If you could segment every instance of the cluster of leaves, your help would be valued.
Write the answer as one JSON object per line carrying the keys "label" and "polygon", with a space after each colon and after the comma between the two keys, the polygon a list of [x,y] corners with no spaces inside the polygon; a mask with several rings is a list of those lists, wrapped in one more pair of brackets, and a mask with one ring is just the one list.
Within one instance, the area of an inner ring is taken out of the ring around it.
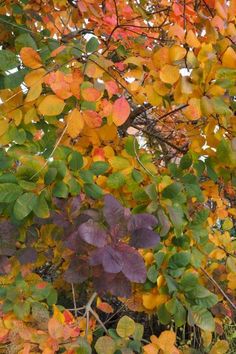
{"label": "cluster of leaves", "polygon": [[144,345],[141,325],[124,316],[118,323],[116,330],[110,330],[94,344],[92,338],[96,323],[100,323],[96,313],[87,305],[82,319],[56,304],[62,290],[72,291],[72,300],[76,308],[76,296],[93,288],[102,296],[107,293],[119,296],[131,310],[157,314],[159,322],[167,326],[174,322],[176,328],[187,325],[201,329],[203,346],[210,354],[227,352],[227,343],[221,340],[214,343],[211,332],[223,335],[224,317],[233,318],[234,300],[236,287],[235,196],[236,175],[235,100],[236,62],[235,42],[236,7],[235,0],[207,0],[201,1],[167,0],[156,1],[96,0],[6,0],[0,3],[0,214],[0,340],[4,351],[10,342],[12,352],[27,354],[34,351],[48,354],[63,350],[69,354],[82,352],[113,353],[182,353],[175,345],[176,337],[172,331],[165,331]]}

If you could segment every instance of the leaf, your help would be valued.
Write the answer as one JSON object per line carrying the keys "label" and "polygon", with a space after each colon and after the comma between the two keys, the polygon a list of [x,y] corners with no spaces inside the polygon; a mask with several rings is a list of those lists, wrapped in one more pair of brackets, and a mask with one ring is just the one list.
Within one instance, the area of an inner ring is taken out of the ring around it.
{"label": "leaf", "polygon": [[54,187],[52,192],[53,194],[53,196],[60,198],[67,198],[68,194],[68,188],[66,184],[64,182],[60,181],[58,182],[54,185]]}
{"label": "leaf", "polygon": [[28,192],[30,193],[25,193],[18,197],[14,205],[13,212],[16,219],[21,220],[23,219],[30,214],[34,207],[36,202],[37,202],[37,198],[35,194]]}
{"label": "leaf", "polygon": [[16,68],[19,64],[19,61],[16,55],[17,54],[15,54],[9,50],[0,49],[0,71],[5,71]]}
{"label": "leaf", "polygon": [[195,324],[203,330],[213,332],[215,329],[215,324],[214,319],[211,313],[206,309],[204,309],[199,306],[193,306],[189,311],[188,318],[190,315],[192,319],[194,324]]}
{"label": "leaf", "polygon": [[94,199],[98,199],[102,198],[103,194],[103,192],[101,188],[95,184],[85,184],[84,186],[84,190],[86,194],[90,197]]}
{"label": "leaf", "polygon": [[29,90],[25,100],[26,102],[30,102],[35,100],[40,96],[42,91],[42,87],[41,83],[37,83],[39,84],[34,84],[36,85],[31,86],[30,90]]}
{"label": "leaf", "polygon": [[76,171],[83,167],[83,158],[81,154],[79,152],[75,151],[71,153],[68,158],[69,164],[69,166],[72,171]]}
{"label": "leaf", "polygon": [[41,193],[37,198],[35,202],[35,204],[33,208],[33,211],[37,217],[42,218],[48,218],[50,216],[50,212],[47,201],[46,200],[43,194]]}
{"label": "leaf", "polygon": [[23,48],[26,47],[30,47],[36,50],[37,50],[37,46],[34,40],[30,34],[28,33],[23,33],[16,37],[15,42],[15,47],[17,51],[19,51]]}
{"label": "leaf", "polygon": [[119,98],[114,102],[112,110],[112,119],[114,123],[116,126],[120,126],[125,123],[125,122],[128,118],[130,114],[130,108],[129,104],[125,98],[124,96],[123,96]]}
{"label": "leaf", "polygon": [[21,195],[23,191],[21,187],[19,185],[12,183],[1,183],[0,186],[0,202],[3,203],[10,203],[14,201]]}
{"label": "leaf", "polygon": [[65,102],[61,99],[59,98],[55,95],[49,95],[45,97],[44,98],[40,103],[38,107],[38,110],[40,114],[48,116],[55,116],[60,114],[63,110],[65,106]]}
{"label": "leaf", "polygon": [[41,59],[39,55],[33,48],[29,47],[25,47],[21,49],[20,54],[22,61],[24,65],[33,69],[36,69],[42,67],[42,63]]}
{"label": "leaf", "polygon": [[113,189],[118,189],[122,187],[125,183],[125,176],[120,172],[116,172],[111,174],[110,174],[106,182],[108,187],[108,188]]}
{"label": "leaf", "polygon": [[99,247],[103,247],[106,245],[107,241],[107,235],[104,229],[96,222],[91,219],[86,222],[80,225],[78,229],[79,236],[86,242],[92,245]]}
{"label": "leaf", "polygon": [[116,250],[116,249],[109,245],[108,244],[105,248],[104,246],[102,257],[102,264],[105,271],[109,273],[118,273],[122,270],[123,266],[123,258],[121,253]]}
{"label": "leaf", "polygon": [[96,112],[92,110],[85,110],[83,113],[83,118],[85,122],[89,128],[99,128],[102,124],[102,117]]}
{"label": "leaf", "polygon": [[22,265],[25,264],[31,263],[35,263],[37,259],[37,254],[36,250],[31,247],[25,247],[27,248],[20,249],[17,253],[17,257],[19,261]]}
{"label": "leaf", "polygon": [[144,283],[146,279],[146,270],[145,265],[143,259],[139,253],[138,251],[137,251],[125,244],[124,244],[119,247],[119,250],[122,256],[123,261],[122,270],[123,274],[132,282],[140,283]]}
{"label": "leaf", "polygon": [[25,301],[20,303],[15,303],[13,307],[14,314],[20,319],[23,320],[30,314],[30,303]]}
{"label": "leaf", "polygon": [[229,348],[229,343],[225,340],[217,340],[217,341],[213,346],[210,351],[209,354],[224,354],[228,352]]}
{"label": "leaf", "polygon": [[1,120],[0,123],[0,136],[3,135],[8,131],[9,127],[9,122],[6,120]]}
{"label": "leaf", "polygon": [[94,174],[98,176],[104,174],[109,168],[109,164],[107,162],[101,161],[96,161],[91,164],[90,169],[92,172]]}
{"label": "leaf", "polygon": [[84,120],[82,115],[80,112],[77,108],[74,108],[72,112],[70,112],[67,118],[67,122],[68,126],[67,127],[67,132],[70,137],[74,139],[74,138],[78,137],[82,130],[83,130],[84,124]]}
{"label": "leaf", "polygon": [[97,306],[97,310],[98,309],[103,312],[109,314],[114,312],[114,310],[108,303],[104,302],[100,302]]}
{"label": "leaf", "polygon": [[91,53],[97,50],[99,46],[99,42],[97,38],[95,37],[91,37],[87,43],[86,46],[86,51],[87,53]]}
{"label": "leaf", "polygon": [[118,322],[116,329],[116,330],[118,334],[121,338],[127,338],[134,334],[135,330],[135,324],[134,320],[127,316],[123,316]]}
{"label": "leaf", "polygon": [[169,64],[162,66],[160,73],[160,79],[164,82],[169,84],[173,84],[178,81],[180,75],[178,67],[177,66],[167,65]]}
{"label": "leaf", "polygon": [[97,354],[114,354],[114,353],[116,350],[116,345],[114,340],[108,336],[101,336],[97,341],[95,345],[95,349]]}
{"label": "leaf", "polygon": [[157,245],[160,241],[160,236],[155,232],[147,228],[141,228],[134,230],[131,235],[130,244],[130,245],[136,248],[151,248],[157,246]]}

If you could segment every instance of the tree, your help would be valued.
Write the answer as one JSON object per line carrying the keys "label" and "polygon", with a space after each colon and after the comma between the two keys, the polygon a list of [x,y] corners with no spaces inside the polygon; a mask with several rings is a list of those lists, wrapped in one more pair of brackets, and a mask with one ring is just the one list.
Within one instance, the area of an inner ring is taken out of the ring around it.
{"label": "tree", "polygon": [[[236,139],[235,135],[236,27],[236,2],[232,0],[164,0],[160,1],[92,0],[16,0],[0,2],[0,145],[0,206],[1,210],[0,231],[0,340],[3,350],[25,354],[32,352],[55,353],[61,350],[67,353],[90,353],[96,324],[102,326],[107,335],[99,338],[94,349],[98,353],[113,353],[119,349],[121,353],[143,352],[181,353],[175,346],[176,337],[172,331],[165,331],[146,345],[142,345],[142,326],[126,316],[118,322],[115,336],[108,332],[92,306],[97,295],[97,308],[108,313],[113,309],[102,299],[105,293],[118,296],[131,310],[157,314],[159,322],[164,325],[172,323],[178,328],[187,324],[202,331],[203,346],[212,353],[228,351],[228,343],[223,340],[212,342],[211,332],[222,334],[226,316],[233,319],[236,286],[235,223]],[[69,311],[59,299],[63,289],[72,294],[74,308]],[[84,317],[78,318],[77,302],[83,292],[91,299],[82,305]]]}

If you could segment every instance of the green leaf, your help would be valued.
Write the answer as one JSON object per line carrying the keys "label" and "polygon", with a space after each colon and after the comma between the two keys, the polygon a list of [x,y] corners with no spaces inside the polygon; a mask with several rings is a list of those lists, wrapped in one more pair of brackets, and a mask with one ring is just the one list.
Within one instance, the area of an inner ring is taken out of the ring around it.
{"label": "green leaf", "polygon": [[67,185],[68,183],[69,188],[69,192],[72,196],[76,196],[80,193],[81,189],[81,186],[80,185],[75,178],[71,178],[68,182]]}
{"label": "green leaf", "polygon": [[157,310],[157,315],[159,320],[162,324],[167,325],[171,320],[171,316],[167,310],[165,306],[165,304],[163,304],[159,306]]}
{"label": "green leaf", "polygon": [[144,332],[144,327],[143,325],[139,323],[135,323],[135,331],[133,335],[133,338],[136,340],[140,341],[142,339]]}
{"label": "green leaf", "polygon": [[14,314],[18,317],[16,318],[18,318],[22,320],[30,314],[30,303],[25,301],[20,303],[15,303],[13,307]]}
{"label": "green leaf", "polygon": [[78,354],[92,354],[92,350],[89,343],[88,344],[87,340],[81,337],[79,337],[76,341],[76,346],[75,353]]}
{"label": "green leaf", "polygon": [[140,183],[142,182],[144,178],[143,178],[142,174],[138,171],[139,170],[133,169],[132,174],[132,178],[133,178],[135,182]]}
{"label": "green leaf", "polygon": [[19,184],[20,187],[27,191],[31,191],[35,189],[36,188],[36,184],[35,183],[23,180],[19,180],[18,184]]}
{"label": "green leaf", "polygon": [[52,192],[53,196],[60,198],[66,198],[68,197],[68,193],[69,193],[67,185],[64,182],[60,181],[56,183],[54,187]]}
{"label": "green leaf", "polygon": [[98,176],[104,174],[109,168],[109,164],[107,162],[101,161],[96,161],[91,164],[90,169],[94,175]]}
{"label": "green leaf", "polygon": [[177,307],[176,311],[174,315],[174,321],[176,326],[179,327],[183,326],[186,322],[187,316],[187,312],[183,305],[182,305],[180,301],[177,300]]}
{"label": "green leaf", "polygon": [[55,161],[54,161],[50,164],[50,168],[56,168],[57,170],[57,178],[62,179],[65,177],[67,170],[67,168],[65,162],[61,160],[57,160]]}
{"label": "green leaf", "polygon": [[15,47],[18,52],[24,47],[30,47],[36,50],[37,50],[37,46],[34,40],[30,34],[28,33],[23,33],[18,36],[17,37],[15,41]]}
{"label": "green leaf", "polygon": [[46,200],[43,194],[41,193],[37,198],[36,202],[33,208],[33,211],[36,216],[40,218],[48,218],[50,215],[50,211]]}
{"label": "green leaf", "polygon": [[224,102],[223,98],[219,97],[214,97],[210,100],[212,101],[215,113],[220,114],[218,115],[230,116],[232,115],[232,111],[230,110],[228,105]]}
{"label": "green leaf", "polygon": [[213,332],[215,329],[215,323],[214,319],[212,315],[209,310],[204,309],[199,306],[194,306],[189,310],[188,317],[188,321],[191,326],[191,321],[194,321],[192,322],[203,330]]}
{"label": "green leaf", "polygon": [[[139,149],[139,145],[136,138],[132,136],[130,136],[126,139],[125,144],[125,149],[128,154],[133,157],[137,156],[136,155],[136,153]],[[134,149],[134,145],[135,143],[135,147]]]}
{"label": "green leaf", "polygon": [[121,187],[125,184],[125,176],[120,172],[116,172],[110,175],[109,176],[106,182],[108,187],[112,189],[117,189]]}
{"label": "green leaf", "polygon": [[183,211],[181,207],[176,205],[172,207],[170,206],[167,207],[171,221],[173,224],[178,234],[180,234],[182,231],[184,224],[184,216]]}
{"label": "green leaf", "polygon": [[192,159],[191,155],[187,153],[188,154],[186,154],[181,158],[179,167],[183,170],[186,169],[188,169],[192,164]]}
{"label": "green leaf", "polygon": [[116,330],[118,334],[121,338],[126,338],[134,334],[135,330],[135,323],[133,319],[125,315],[119,320],[117,325]]}
{"label": "green leaf", "polygon": [[97,354],[114,354],[114,353],[116,349],[116,345],[114,340],[108,336],[101,336],[97,341],[95,345],[95,349]]}
{"label": "green leaf", "polygon": [[95,184],[85,184],[84,186],[84,190],[87,196],[88,196],[94,199],[98,199],[102,198],[103,194],[103,190],[98,186]]}
{"label": "green leaf", "polygon": [[52,183],[56,178],[57,174],[57,169],[54,167],[50,167],[46,173],[45,173],[44,177],[44,181],[46,185],[48,185]]}
{"label": "green leaf", "polygon": [[30,214],[34,207],[36,202],[37,202],[37,198],[35,194],[30,192],[27,192],[18,197],[14,205],[13,212],[16,219],[21,220],[23,219]]}
{"label": "green leaf", "polygon": [[166,254],[164,252],[160,251],[156,253],[155,252],[154,257],[156,264],[157,269],[159,269],[161,266],[165,258]]}
{"label": "green leaf", "polygon": [[182,185],[179,183],[172,183],[163,190],[162,193],[163,198],[169,199],[173,199],[177,197],[175,196],[178,195],[182,190]]}
{"label": "green leaf", "polygon": [[150,266],[147,272],[147,277],[151,282],[156,283],[158,274],[158,269],[157,271],[156,265],[152,265],[151,268]]}
{"label": "green leaf", "polygon": [[48,296],[47,297],[47,302],[49,306],[51,306],[57,303],[57,291],[53,288],[52,288]]}
{"label": "green leaf", "polygon": [[1,49],[0,52],[0,70],[2,71],[6,71],[15,68],[20,64],[19,61],[19,60],[15,54],[9,50],[5,50]]}
{"label": "green leaf", "polygon": [[76,171],[83,167],[83,158],[81,154],[79,152],[75,151],[71,153],[68,158],[69,166],[69,167],[72,171]]}
{"label": "green leaf", "polygon": [[169,260],[168,267],[171,269],[175,269],[185,267],[190,263],[191,256],[190,252],[186,251],[181,251],[171,256]]}
{"label": "green leaf", "polygon": [[3,84],[4,88],[12,89],[16,88],[22,84],[24,80],[25,75],[30,71],[26,68],[23,69],[19,70],[16,72],[9,75],[3,76]]}
{"label": "green leaf", "polygon": [[79,173],[80,178],[86,183],[91,184],[93,184],[94,183],[93,178],[94,180],[94,176],[93,173],[89,170],[81,170]]}
{"label": "green leaf", "polygon": [[93,52],[97,50],[99,46],[99,42],[97,38],[95,37],[91,37],[87,43],[86,46],[86,52],[89,53]]}
{"label": "green leaf", "polygon": [[19,185],[11,183],[1,183],[0,186],[0,202],[3,203],[10,203],[14,201],[21,195],[23,191],[21,187]]}

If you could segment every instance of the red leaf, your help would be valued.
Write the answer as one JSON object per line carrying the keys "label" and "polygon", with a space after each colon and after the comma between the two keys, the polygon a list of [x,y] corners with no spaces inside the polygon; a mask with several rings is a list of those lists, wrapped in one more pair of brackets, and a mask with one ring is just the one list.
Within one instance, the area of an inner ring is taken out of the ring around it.
{"label": "red leaf", "polygon": [[113,308],[107,303],[105,302],[101,302],[97,307],[98,309],[105,313],[109,314],[114,312]]}
{"label": "red leaf", "polygon": [[130,108],[129,104],[126,99],[123,96],[118,99],[115,102],[113,106],[112,114],[112,118],[115,125],[118,126],[122,125],[128,118],[130,113]]}

